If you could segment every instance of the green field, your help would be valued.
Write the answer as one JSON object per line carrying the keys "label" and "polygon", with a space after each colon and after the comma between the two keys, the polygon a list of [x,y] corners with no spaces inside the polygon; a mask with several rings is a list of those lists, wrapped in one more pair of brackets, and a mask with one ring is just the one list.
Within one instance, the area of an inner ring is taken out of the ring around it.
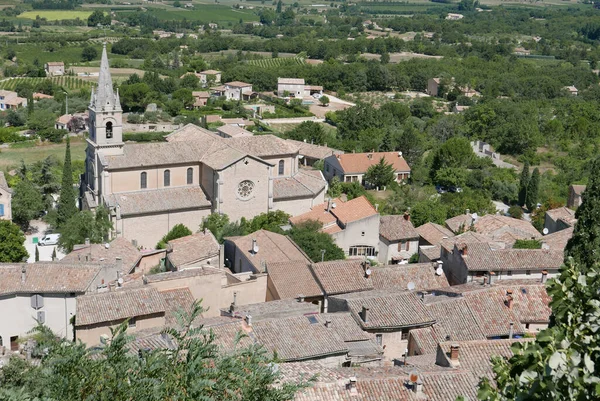
{"label": "green field", "polygon": [[55,84],[65,89],[70,90],[77,90],[82,88],[91,86],[93,82],[85,81],[77,77],[63,76],[61,77],[39,77],[33,78],[21,77],[9,79],[4,80],[0,82],[0,89],[10,90],[14,90],[18,84],[22,82],[26,82],[30,83],[35,86],[37,84],[47,79],[51,80]]}
{"label": "green field", "polygon": [[[254,12],[254,10],[235,10],[228,6],[216,5],[195,5],[199,9],[193,10],[187,10],[179,8],[165,9],[161,9],[149,7],[147,12],[162,20],[181,20],[198,21],[207,23],[212,22],[217,23],[238,22],[240,19],[244,21],[258,21],[259,17]],[[134,13],[131,11],[124,11],[116,13],[129,14]]]}
{"label": "green field", "polygon": [[[60,160],[64,160],[65,148],[65,144],[55,144],[45,143],[37,146],[25,147],[21,144],[13,148],[4,148],[0,149],[0,170],[8,171],[19,166],[22,160],[27,164],[31,164],[42,160],[51,155],[55,155]],[[73,161],[81,161],[85,160],[85,150],[87,145],[84,139],[78,138],[71,138],[71,156]]]}
{"label": "green field", "polygon": [[35,19],[37,15],[41,18],[45,18],[49,21],[61,20],[76,19],[87,19],[92,13],[92,11],[84,11],[62,10],[35,10],[31,11],[27,11],[19,15],[20,18]]}
{"label": "green field", "polygon": [[255,65],[265,68],[278,67],[283,65],[298,64],[300,65],[305,63],[305,59],[298,57],[292,57],[290,58],[273,58],[267,59],[251,60],[247,61],[248,64]]}

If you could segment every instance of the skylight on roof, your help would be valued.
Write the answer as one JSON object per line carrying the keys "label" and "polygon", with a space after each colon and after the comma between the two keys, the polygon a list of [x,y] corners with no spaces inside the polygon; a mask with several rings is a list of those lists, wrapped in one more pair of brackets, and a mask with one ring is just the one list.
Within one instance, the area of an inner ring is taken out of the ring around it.
{"label": "skylight on roof", "polygon": [[318,320],[317,320],[316,316],[312,315],[308,316],[307,317],[307,318],[311,324],[318,324]]}

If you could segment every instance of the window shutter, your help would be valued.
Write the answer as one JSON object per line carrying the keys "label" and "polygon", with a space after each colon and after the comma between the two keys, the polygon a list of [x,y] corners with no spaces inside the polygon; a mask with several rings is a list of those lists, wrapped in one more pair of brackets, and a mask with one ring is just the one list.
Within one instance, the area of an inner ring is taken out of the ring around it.
{"label": "window shutter", "polygon": [[0,204],[0,216],[4,216],[4,204]]}
{"label": "window shutter", "polygon": [[44,305],[44,300],[42,295],[40,294],[35,294],[31,296],[31,307],[34,309],[41,309]]}

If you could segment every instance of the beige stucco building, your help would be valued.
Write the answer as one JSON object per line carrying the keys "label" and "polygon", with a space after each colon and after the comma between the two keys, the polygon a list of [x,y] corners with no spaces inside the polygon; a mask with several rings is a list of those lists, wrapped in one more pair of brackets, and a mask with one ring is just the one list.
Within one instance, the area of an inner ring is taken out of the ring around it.
{"label": "beige stucco building", "polygon": [[86,160],[86,171],[81,180],[81,204],[84,209],[92,209],[105,204],[110,210],[114,229],[113,236],[124,237],[145,248],[152,248],[175,224],[184,224],[193,231],[197,231],[203,219],[212,213],[226,214],[234,221],[278,209],[295,216],[307,211],[313,206],[324,201],[326,183],[320,171],[299,170],[299,148],[273,135],[230,138],[223,138],[212,132],[190,124],[169,134],[166,142],[143,144],[124,144],[122,138],[122,114],[118,92],[113,91],[105,48],[102,57],[98,88],[92,95],[89,107],[90,127]]}
{"label": "beige stucco building", "polygon": [[12,220],[12,191],[9,187],[7,183],[3,172],[0,170],[0,220]]}

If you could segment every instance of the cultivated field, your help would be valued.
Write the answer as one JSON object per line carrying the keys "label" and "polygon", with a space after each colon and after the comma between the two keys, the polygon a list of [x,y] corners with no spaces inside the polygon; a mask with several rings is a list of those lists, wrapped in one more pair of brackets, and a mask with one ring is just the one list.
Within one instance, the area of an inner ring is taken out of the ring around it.
{"label": "cultivated field", "polygon": [[35,77],[37,78],[20,77],[7,79],[0,81],[0,89],[10,90],[14,90],[19,83],[26,82],[34,86],[45,80],[50,80],[56,85],[68,90],[78,90],[91,85],[91,82],[88,82],[76,77],[63,76],[61,77]]}
{"label": "cultivated field", "polygon": [[[260,17],[252,10],[237,10],[233,9],[229,6],[215,5],[197,5],[198,9],[194,10],[187,10],[179,8],[161,9],[149,7],[147,12],[161,20],[181,20],[198,21],[207,23],[212,22],[219,24],[238,22],[240,19],[245,22],[258,21]],[[138,11],[115,11],[120,14],[130,14]]]}
{"label": "cultivated field", "polygon": [[45,18],[50,21],[59,20],[76,19],[78,18],[83,20],[88,18],[92,13],[92,11],[84,11],[62,10],[35,10],[31,11],[27,11],[19,15],[20,18],[36,19],[37,15],[41,18]]}
{"label": "cultivated field", "polygon": [[[8,171],[19,166],[22,160],[27,164],[31,164],[42,160],[51,155],[55,155],[59,160],[63,160],[65,151],[65,144],[55,144],[47,143],[34,145],[26,147],[19,143],[16,147],[0,148],[0,170]],[[71,156],[73,161],[81,161],[85,160],[85,156],[86,142],[80,138],[71,138]]]}
{"label": "cultivated field", "polygon": [[251,60],[247,61],[248,64],[255,65],[266,68],[278,67],[284,65],[299,64],[297,65],[305,64],[305,59],[298,57],[293,57],[291,58],[275,58],[255,60]]}

